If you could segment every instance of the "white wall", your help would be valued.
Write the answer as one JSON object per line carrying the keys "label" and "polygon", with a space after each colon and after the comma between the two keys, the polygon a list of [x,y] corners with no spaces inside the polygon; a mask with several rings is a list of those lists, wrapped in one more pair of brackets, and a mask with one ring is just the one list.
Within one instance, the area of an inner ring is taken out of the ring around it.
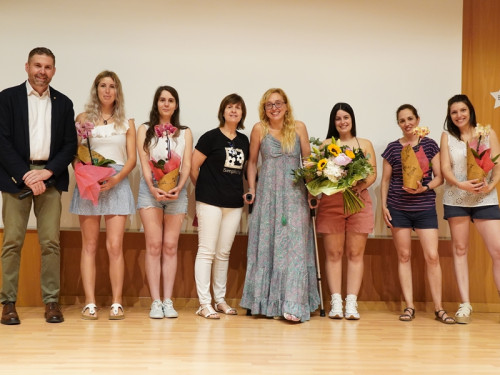
{"label": "white wall", "polygon": [[[76,113],[81,113],[95,75],[106,68],[118,72],[124,87],[127,112],[139,124],[147,119],[154,91],[161,84],[173,85],[180,93],[181,121],[192,128],[196,140],[205,131],[217,125],[217,111],[221,98],[234,91],[244,97],[248,109],[246,134],[258,119],[257,105],[263,92],[270,87],[281,87],[288,93],[296,118],[306,122],[310,136],[325,138],[331,108],[338,100],[350,103],[355,111],[359,136],[370,139],[375,147],[381,176],[380,154],[388,143],[401,135],[395,121],[395,109],[406,101],[416,106],[421,116],[421,124],[431,127],[431,137],[438,141],[445,115],[447,99],[461,90],[462,0],[346,0],[202,1],[190,0],[142,1],[90,0],[76,2],[57,0],[38,2],[26,0],[0,0],[0,43],[2,47],[0,77],[0,88],[16,85],[26,79],[24,67],[29,50],[36,46],[50,47],[57,57],[57,72],[52,82],[53,86],[73,99]],[[71,194],[64,194],[62,224],[63,228],[78,228],[78,217],[67,213]],[[388,235],[377,208],[376,235]],[[372,198],[379,203],[379,181],[372,187]],[[129,229],[140,229],[138,216],[131,219]],[[447,224],[441,221],[441,235],[448,236]],[[138,172],[133,171],[132,184],[138,184]],[[189,218],[184,229],[192,230]],[[241,230],[247,228],[244,217]]]}

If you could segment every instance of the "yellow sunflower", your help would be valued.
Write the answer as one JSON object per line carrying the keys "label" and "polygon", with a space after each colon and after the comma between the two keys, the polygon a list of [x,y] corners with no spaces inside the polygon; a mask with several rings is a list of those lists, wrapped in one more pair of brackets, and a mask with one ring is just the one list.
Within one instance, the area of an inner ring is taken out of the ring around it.
{"label": "yellow sunflower", "polygon": [[355,157],[355,156],[354,152],[348,149],[345,150],[345,155],[352,159],[356,158]]}
{"label": "yellow sunflower", "polygon": [[341,148],[335,144],[333,143],[331,143],[327,148],[330,153],[334,156],[338,156],[341,152]]}
{"label": "yellow sunflower", "polygon": [[318,162],[317,167],[319,171],[320,169],[320,171],[324,169],[327,163],[327,159],[322,159]]}

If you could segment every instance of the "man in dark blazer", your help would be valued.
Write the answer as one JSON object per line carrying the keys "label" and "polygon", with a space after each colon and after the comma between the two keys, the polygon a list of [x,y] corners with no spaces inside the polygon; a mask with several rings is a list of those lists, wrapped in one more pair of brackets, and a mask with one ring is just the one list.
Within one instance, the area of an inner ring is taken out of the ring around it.
{"label": "man in dark blazer", "polygon": [[[0,93],[0,189],[2,193],[2,215],[4,231],[1,259],[2,265],[2,288],[0,294],[0,301],[3,305],[1,323],[8,325],[21,323],[15,307],[17,296],[21,252],[32,204],[37,221],[37,227],[41,250],[41,278],[42,300],[46,304],[45,318],[48,323],[59,323],[65,320],[58,304],[60,285],[60,248],[59,239],[62,191],[67,191],[69,178],[68,166],[76,154],[77,140],[74,122],[73,102],[66,96],[49,86],[55,71],[55,55],[48,49],[41,46],[30,51],[25,68],[29,79],[20,85],[6,89]],[[25,190],[33,193],[20,201],[19,195]]]}

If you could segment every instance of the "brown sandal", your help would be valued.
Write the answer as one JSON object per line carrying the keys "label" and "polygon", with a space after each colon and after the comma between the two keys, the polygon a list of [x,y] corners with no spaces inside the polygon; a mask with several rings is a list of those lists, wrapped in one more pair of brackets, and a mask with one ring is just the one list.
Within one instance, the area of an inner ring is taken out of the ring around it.
{"label": "brown sandal", "polygon": [[445,324],[454,324],[456,323],[455,319],[449,316],[445,310],[438,310],[440,311],[435,311],[435,319]]}
{"label": "brown sandal", "polygon": [[408,307],[404,309],[403,314],[402,313],[399,317],[399,320],[402,321],[408,322],[413,320],[415,317],[415,309],[410,307]]}

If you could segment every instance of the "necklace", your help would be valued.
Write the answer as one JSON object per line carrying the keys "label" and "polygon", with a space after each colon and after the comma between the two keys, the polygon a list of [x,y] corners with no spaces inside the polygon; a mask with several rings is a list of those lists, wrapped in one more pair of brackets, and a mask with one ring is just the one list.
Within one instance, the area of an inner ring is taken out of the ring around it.
{"label": "necklace", "polygon": [[108,124],[108,120],[109,120],[114,116],[114,112],[106,119],[105,120],[103,116],[101,112],[101,117],[103,120],[104,125],[107,125]]}

